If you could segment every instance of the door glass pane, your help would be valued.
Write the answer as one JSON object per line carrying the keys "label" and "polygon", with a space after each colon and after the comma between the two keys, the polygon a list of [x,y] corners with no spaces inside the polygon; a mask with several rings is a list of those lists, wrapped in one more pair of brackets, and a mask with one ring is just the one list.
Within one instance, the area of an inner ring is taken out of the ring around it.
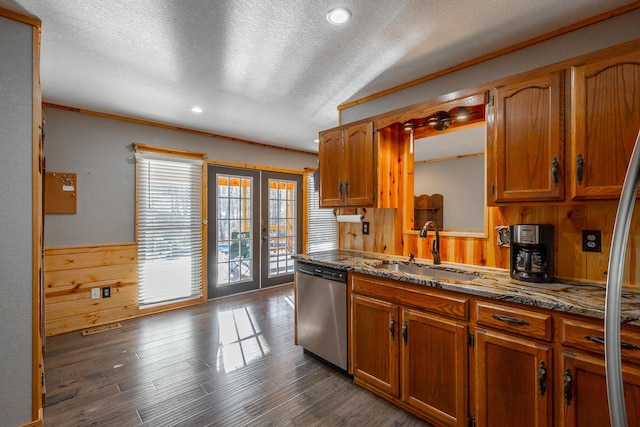
{"label": "door glass pane", "polygon": [[269,226],[269,234],[268,238],[269,246],[269,277],[288,274],[292,274],[294,270],[293,260],[290,258],[297,252],[296,243],[296,187],[297,183],[294,181],[269,179],[269,216],[268,220]]}
{"label": "door glass pane", "polygon": [[253,183],[253,178],[249,178],[223,174],[216,174],[217,188],[217,241],[217,271],[218,275],[217,286],[225,286],[237,283],[247,282],[253,280],[254,251],[251,240],[251,230],[254,219],[251,215],[251,198]]}

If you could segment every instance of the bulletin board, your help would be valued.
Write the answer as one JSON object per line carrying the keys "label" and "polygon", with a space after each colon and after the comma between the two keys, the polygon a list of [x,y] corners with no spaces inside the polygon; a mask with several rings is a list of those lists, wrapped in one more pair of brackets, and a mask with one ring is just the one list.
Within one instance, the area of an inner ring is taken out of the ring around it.
{"label": "bulletin board", "polygon": [[44,205],[45,214],[75,214],[77,207],[77,181],[75,173],[57,172],[46,172],[45,176],[44,191],[45,196]]}

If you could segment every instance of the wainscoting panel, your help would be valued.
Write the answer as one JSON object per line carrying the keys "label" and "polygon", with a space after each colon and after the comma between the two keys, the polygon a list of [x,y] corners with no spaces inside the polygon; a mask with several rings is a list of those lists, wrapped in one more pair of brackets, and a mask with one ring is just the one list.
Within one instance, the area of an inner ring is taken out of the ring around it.
{"label": "wainscoting panel", "polygon": [[[114,322],[138,316],[138,271],[137,246],[134,242],[126,244],[59,248],[46,249],[44,266],[46,335],[50,336]],[[95,288],[100,290],[100,298],[92,300],[90,291]],[[110,298],[102,298],[103,287],[110,287]]]}

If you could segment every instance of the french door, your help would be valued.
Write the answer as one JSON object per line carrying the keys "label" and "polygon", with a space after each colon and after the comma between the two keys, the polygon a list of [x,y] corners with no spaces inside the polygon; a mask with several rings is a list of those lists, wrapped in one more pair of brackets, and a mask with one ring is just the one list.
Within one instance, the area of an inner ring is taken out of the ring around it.
{"label": "french door", "polygon": [[208,173],[208,298],[214,298],[292,282],[294,270],[292,255],[301,251],[301,223],[302,177],[298,175],[209,165]]}

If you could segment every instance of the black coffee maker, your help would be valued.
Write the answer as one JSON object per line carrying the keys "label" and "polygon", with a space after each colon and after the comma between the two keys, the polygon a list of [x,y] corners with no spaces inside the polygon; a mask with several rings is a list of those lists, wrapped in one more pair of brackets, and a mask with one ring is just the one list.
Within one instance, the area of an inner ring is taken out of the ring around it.
{"label": "black coffee maker", "polygon": [[510,260],[510,274],[512,278],[519,280],[533,282],[545,282],[553,280],[553,225],[541,224],[519,224],[510,226],[511,253]]}

